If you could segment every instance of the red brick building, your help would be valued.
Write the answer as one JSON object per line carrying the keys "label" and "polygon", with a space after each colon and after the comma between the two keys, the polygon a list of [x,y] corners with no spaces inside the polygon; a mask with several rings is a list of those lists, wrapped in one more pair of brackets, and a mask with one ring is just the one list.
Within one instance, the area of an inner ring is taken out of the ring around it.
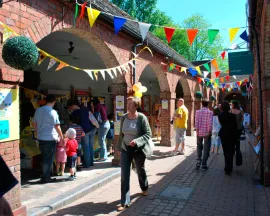
{"label": "red brick building", "polygon": [[[70,56],[61,60],[74,64],[83,64],[87,62],[94,68],[108,68],[117,66],[129,61],[132,57],[131,52],[136,44],[141,43],[141,37],[137,24],[132,22],[126,23],[121,32],[115,36],[113,25],[113,17],[101,13],[93,28],[90,28],[88,18],[84,17],[74,29],[74,21],[75,1],[37,0],[22,0],[18,1],[14,0],[3,4],[0,10],[0,21],[9,26],[19,34],[24,35],[30,38],[42,49],[60,58],[65,55],[55,53],[65,50],[69,41],[75,41],[75,49],[80,50],[76,61],[76,56],[71,59]],[[207,98],[211,95],[215,95],[218,99],[218,93],[201,87],[194,78],[178,71],[164,71],[164,64],[168,64],[168,56],[170,61],[182,66],[189,67],[193,65],[150,33],[148,35],[145,43],[152,49],[154,56],[152,57],[147,53],[141,54],[141,60],[136,63],[136,81],[140,81],[150,89],[155,87],[151,85],[157,85],[153,94],[159,100],[168,100],[168,109],[162,111],[161,144],[169,146],[173,146],[173,128],[170,122],[175,109],[175,103],[176,95],[184,98],[186,105],[190,112],[189,117],[188,135],[192,135],[193,129],[195,110],[200,108],[200,101],[195,99],[195,91],[203,91]],[[62,70],[57,74],[52,74],[53,80],[51,83],[47,79],[50,73],[45,68],[34,68],[29,71],[21,71],[12,69],[8,66],[0,58],[0,88],[19,88],[20,85],[30,86],[40,81],[39,88],[33,86],[34,90],[46,90],[49,88],[68,90],[72,85],[81,89],[87,89],[91,88],[91,91],[100,91],[96,94],[102,94],[101,87],[111,100],[115,102],[115,95],[121,95],[126,96],[132,86],[132,72],[130,67],[130,72],[109,81],[104,81],[104,83],[93,84],[89,77],[79,70],[75,76],[74,71]],[[20,169],[20,163],[19,140],[13,140],[8,142],[0,142],[0,153],[17,178],[20,179],[21,174]],[[14,211],[15,215],[25,215],[25,208],[21,206],[20,195],[20,185],[11,190],[6,196]],[[101,0],[96,0],[93,7],[99,10],[109,12],[114,15],[130,17],[118,8],[107,1]],[[116,103],[112,102],[113,110]],[[85,57],[90,55],[90,59]],[[87,47],[86,51],[82,50]]]}
{"label": "red brick building", "polygon": [[[270,107],[270,88],[269,84],[270,76],[269,66],[270,58],[269,53],[270,49],[269,45],[270,25],[270,2],[266,0],[248,0],[248,12],[249,26],[256,28],[259,36],[260,58],[261,62],[262,76],[261,82],[262,82],[263,111],[264,118],[263,122],[264,128],[264,152],[265,184],[270,186],[270,138],[269,134],[270,124],[270,115],[269,111]],[[256,56],[258,51],[256,48],[256,43],[252,28],[249,29],[251,38],[250,48],[253,52],[254,56],[254,89],[252,95],[251,104],[250,102],[251,108],[252,126],[254,130],[258,127],[260,122],[259,111],[258,85],[258,77],[257,58]]]}

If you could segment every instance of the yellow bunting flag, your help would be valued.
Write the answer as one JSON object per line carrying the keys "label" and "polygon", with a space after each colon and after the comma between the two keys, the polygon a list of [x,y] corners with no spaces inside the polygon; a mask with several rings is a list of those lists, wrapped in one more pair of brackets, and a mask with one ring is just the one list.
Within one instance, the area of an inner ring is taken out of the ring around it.
{"label": "yellow bunting flag", "polygon": [[230,28],[229,31],[230,41],[231,43],[234,39],[236,35],[240,28]]}
{"label": "yellow bunting flag", "polygon": [[14,34],[13,33],[9,28],[5,27],[3,31],[3,42],[4,42],[10,37]]}
{"label": "yellow bunting flag", "polygon": [[216,59],[213,59],[211,62],[213,66],[216,70],[219,70],[219,67]]}
{"label": "yellow bunting flag", "polygon": [[60,63],[55,71],[61,70],[63,68],[69,65],[65,64],[67,63],[61,62]]}
{"label": "yellow bunting flag", "polygon": [[187,67],[186,69],[186,67],[181,67],[181,71],[179,72],[186,72]]}
{"label": "yellow bunting flag", "polygon": [[87,8],[88,17],[90,25],[90,27],[94,27],[93,26],[96,20],[100,14],[101,12],[95,9],[89,8]]}
{"label": "yellow bunting flag", "polygon": [[201,71],[200,66],[197,66],[196,69],[199,75],[200,73],[201,75]]}
{"label": "yellow bunting flag", "polygon": [[39,56],[38,65],[40,65],[47,56],[45,53],[41,52],[40,51]]}
{"label": "yellow bunting flag", "polygon": [[98,80],[98,71],[96,70],[92,71],[94,72],[95,79]]}

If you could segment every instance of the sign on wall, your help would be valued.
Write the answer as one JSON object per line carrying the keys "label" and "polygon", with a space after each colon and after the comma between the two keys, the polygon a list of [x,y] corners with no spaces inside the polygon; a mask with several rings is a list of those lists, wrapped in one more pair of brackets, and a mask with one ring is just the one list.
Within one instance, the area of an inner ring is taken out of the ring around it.
{"label": "sign on wall", "polygon": [[234,52],[228,53],[229,61],[229,67],[230,75],[244,75],[253,74],[254,70],[253,65],[253,56],[251,52],[249,51],[242,51],[240,52]]}
{"label": "sign on wall", "polygon": [[12,89],[0,88],[0,142],[4,142],[12,140],[18,140],[19,138],[19,93],[18,89]]}

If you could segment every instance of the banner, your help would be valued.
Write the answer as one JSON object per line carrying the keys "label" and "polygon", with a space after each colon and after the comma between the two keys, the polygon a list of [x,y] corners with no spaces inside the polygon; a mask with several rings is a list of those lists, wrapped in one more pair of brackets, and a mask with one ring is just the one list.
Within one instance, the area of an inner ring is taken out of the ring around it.
{"label": "banner", "polygon": [[253,56],[251,52],[249,51],[242,51],[240,52],[232,52],[228,54],[229,58],[229,61],[230,75],[242,75],[253,74],[254,70],[253,61]]}

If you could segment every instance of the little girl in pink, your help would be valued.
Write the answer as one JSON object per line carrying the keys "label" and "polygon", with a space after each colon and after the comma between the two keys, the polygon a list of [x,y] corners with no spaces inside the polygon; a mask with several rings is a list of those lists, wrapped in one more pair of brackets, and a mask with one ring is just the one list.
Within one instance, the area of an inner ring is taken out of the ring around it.
{"label": "little girl in pink", "polygon": [[[59,141],[57,145],[56,156],[56,172],[58,176],[63,176],[64,174],[65,166],[66,160],[67,162],[67,157],[65,147],[66,142],[62,143],[60,142]],[[61,169],[59,172],[60,164],[61,165]]]}

